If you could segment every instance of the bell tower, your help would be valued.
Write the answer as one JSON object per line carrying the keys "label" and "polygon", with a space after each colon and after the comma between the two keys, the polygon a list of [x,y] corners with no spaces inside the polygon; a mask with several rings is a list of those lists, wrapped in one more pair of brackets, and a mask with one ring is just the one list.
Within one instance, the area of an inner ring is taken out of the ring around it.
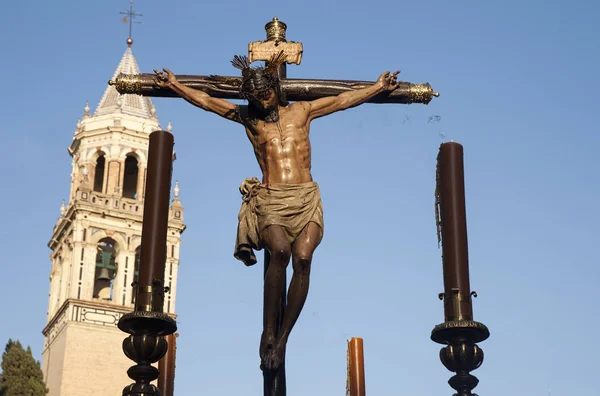
{"label": "bell tower", "polygon": [[[44,329],[43,374],[50,396],[81,396],[83,392],[99,396],[112,396],[121,394],[123,388],[132,381],[125,375],[132,362],[122,353],[121,344],[126,335],[117,328],[119,317],[133,309],[133,289],[131,285],[138,275],[149,133],[161,128],[154,106],[149,98],[133,95],[120,95],[113,86],[108,86],[93,114],[87,102],[82,117],[77,123],[73,139],[68,151],[72,158],[71,187],[68,201],[61,206],[61,214],[54,228],[49,242],[51,266],[47,324]],[[164,312],[175,315],[175,311],[181,235],[185,229],[183,221],[183,208],[179,199],[179,186],[176,182],[170,212],[165,280],[168,290],[165,294]],[[130,37],[127,41],[127,48],[112,78],[121,73],[138,74],[139,69],[131,48],[133,42]],[[171,133],[171,123],[166,128]]]}

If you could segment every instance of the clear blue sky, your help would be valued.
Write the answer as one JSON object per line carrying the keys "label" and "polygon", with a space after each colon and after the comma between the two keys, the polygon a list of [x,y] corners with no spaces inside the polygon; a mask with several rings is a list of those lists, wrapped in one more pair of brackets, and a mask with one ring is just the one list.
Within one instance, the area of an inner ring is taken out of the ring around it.
{"label": "clear blue sky", "polygon": [[[467,207],[472,288],[480,294],[474,302],[475,318],[489,326],[492,337],[481,345],[487,355],[483,366],[475,372],[481,381],[476,390],[481,396],[534,396],[582,394],[600,395],[595,358],[600,352],[597,340],[600,269],[598,255],[600,143],[598,123],[600,5],[594,1],[430,1],[376,2],[308,0],[302,2],[246,1],[212,2],[139,0],[135,5],[144,23],[134,26],[134,52],[143,71],[167,66],[179,74],[236,74],[228,60],[247,51],[247,42],[264,39],[263,25],[275,15],[288,24],[288,39],[304,42],[304,64],[287,69],[290,77],[374,80],[386,69],[400,69],[403,81],[429,82],[443,95],[428,106],[367,105],[315,121],[312,127],[314,177],[321,187],[325,209],[326,235],[315,255],[309,299],[288,347],[288,395],[327,396],[344,393],[346,340],[353,336],[364,337],[369,395],[451,395],[448,372],[438,360],[439,346],[428,339],[431,329],[443,320],[443,307],[436,294],[442,290],[442,266],[436,238],[433,204],[435,161],[440,142],[452,139],[465,146]],[[46,245],[69,187],[70,158],[66,150],[87,99],[94,110],[126,47],[127,25],[121,25],[119,12],[128,9],[128,1],[7,2],[0,15],[3,80],[0,102],[3,153],[0,158],[3,177],[0,205],[5,211],[1,232],[2,270],[0,343],[16,337],[41,357],[49,284],[50,252]],[[175,168],[188,227],[183,236],[177,311],[180,331],[176,384],[177,395],[258,395],[262,385],[257,356],[261,324],[262,265],[247,269],[232,257],[241,179],[259,174],[251,148],[239,126],[198,110],[180,100],[155,99],[161,124],[172,121],[178,157]],[[439,122],[427,122],[434,114],[441,117]]]}

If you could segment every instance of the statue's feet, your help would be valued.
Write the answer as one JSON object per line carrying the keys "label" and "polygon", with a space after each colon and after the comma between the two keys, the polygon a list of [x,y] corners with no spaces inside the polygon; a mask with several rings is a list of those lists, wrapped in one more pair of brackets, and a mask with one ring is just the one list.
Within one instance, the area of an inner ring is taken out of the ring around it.
{"label": "statue's feet", "polygon": [[266,371],[277,371],[284,362],[284,358],[286,343],[287,340],[281,340],[274,345],[271,343],[266,346],[266,351],[264,355],[261,355],[261,370]]}
{"label": "statue's feet", "polygon": [[272,351],[275,347],[275,336],[271,332],[263,331],[261,338],[260,348],[259,349],[259,353],[261,361],[261,370],[267,370],[269,365],[268,361]]}

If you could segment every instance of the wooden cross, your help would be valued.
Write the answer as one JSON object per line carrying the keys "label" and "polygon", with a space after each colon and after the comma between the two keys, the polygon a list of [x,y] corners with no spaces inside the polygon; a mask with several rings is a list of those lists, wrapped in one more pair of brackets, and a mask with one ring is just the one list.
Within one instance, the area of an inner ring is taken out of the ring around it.
{"label": "wooden cross", "polygon": [[[375,83],[366,81],[295,79],[281,78],[281,90],[289,101],[309,101],[328,96],[334,96],[347,91],[364,88]],[[272,55],[283,50],[287,57],[287,63],[300,64],[302,56],[302,44],[285,40],[286,25],[275,18],[266,25],[267,35],[267,40],[249,43],[249,61],[255,61],[259,60],[268,61]],[[234,76],[224,77],[228,82],[217,81],[212,76],[192,75],[177,75],[177,80],[184,85],[203,91],[213,97],[225,99],[244,99],[240,96],[239,87],[242,77]],[[367,101],[367,103],[393,103],[406,104],[417,103],[428,104],[434,97],[438,97],[440,93],[434,92],[429,83],[417,84],[403,81],[395,91],[382,93]],[[161,89],[155,85],[154,80],[156,76],[153,72],[136,75],[121,74],[114,80],[110,80],[108,85],[114,85],[120,94],[135,94],[151,97],[177,97],[171,90]]]}

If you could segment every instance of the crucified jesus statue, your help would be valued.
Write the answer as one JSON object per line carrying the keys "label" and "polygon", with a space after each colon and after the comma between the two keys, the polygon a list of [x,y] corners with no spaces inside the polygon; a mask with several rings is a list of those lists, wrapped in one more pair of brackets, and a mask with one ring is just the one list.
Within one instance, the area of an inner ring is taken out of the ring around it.
{"label": "crucified jesus statue", "polygon": [[[155,84],[162,89],[170,90],[193,105],[243,125],[262,172],[262,182],[255,178],[246,179],[240,188],[244,200],[239,215],[238,232],[234,256],[249,266],[257,263],[253,251],[264,248],[271,254],[264,284],[264,320],[259,352],[262,370],[276,371],[282,363],[288,338],[301,312],[307,298],[313,253],[322,240],[324,227],[322,206],[319,189],[311,174],[311,149],[309,135],[311,120],[359,105],[385,91],[392,91],[399,86],[398,72],[384,72],[373,85],[364,88],[310,101],[287,102],[282,94],[277,68],[284,60],[283,53],[279,53],[264,67],[252,68],[246,56],[236,56],[231,63],[243,73],[239,85],[240,95],[249,101],[244,106],[211,96],[204,92],[184,86],[168,68],[161,72],[155,70]],[[280,305],[280,298],[285,288],[285,273],[291,257],[294,274],[288,291],[288,301],[280,330],[276,333],[276,323]],[[217,80],[226,78],[212,77]]]}

